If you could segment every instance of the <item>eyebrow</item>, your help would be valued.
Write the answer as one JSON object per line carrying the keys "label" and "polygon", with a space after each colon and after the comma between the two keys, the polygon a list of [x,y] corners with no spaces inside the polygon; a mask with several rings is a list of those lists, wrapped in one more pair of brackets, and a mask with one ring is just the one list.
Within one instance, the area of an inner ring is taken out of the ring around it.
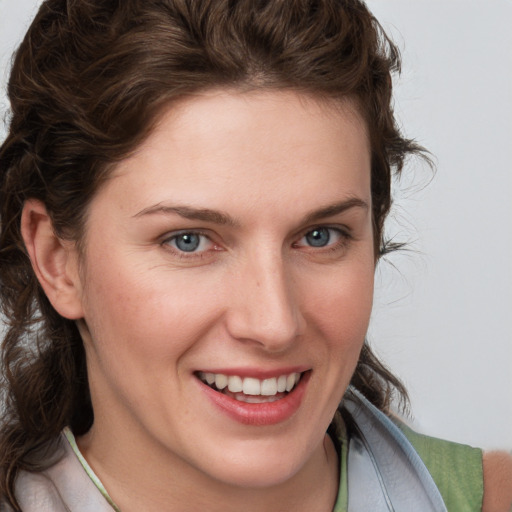
{"label": "eyebrow", "polygon": [[221,225],[226,225],[232,227],[236,227],[240,224],[229,215],[220,211],[206,208],[197,208],[186,206],[171,206],[160,203],[144,209],[134,215],[135,218],[147,215],[159,214],[170,215],[178,215],[184,218],[192,220],[198,220]]}
{"label": "eyebrow", "polygon": [[[225,212],[206,208],[198,208],[181,205],[179,206],[167,205],[159,203],[142,210],[134,215],[135,218],[156,214],[171,215],[178,215],[184,218],[192,220],[197,220],[232,227],[239,227],[239,222]],[[368,203],[359,198],[355,197],[328,205],[307,213],[302,219],[301,224],[307,224],[340,214],[350,209],[359,208],[366,210],[370,209]]]}
{"label": "eyebrow", "polygon": [[302,220],[302,224],[307,224],[340,214],[348,210],[355,208],[359,208],[368,211],[369,207],[368,203],[361,199],[353,196],[352,198],[329,205],[313,211],[307,214]]}

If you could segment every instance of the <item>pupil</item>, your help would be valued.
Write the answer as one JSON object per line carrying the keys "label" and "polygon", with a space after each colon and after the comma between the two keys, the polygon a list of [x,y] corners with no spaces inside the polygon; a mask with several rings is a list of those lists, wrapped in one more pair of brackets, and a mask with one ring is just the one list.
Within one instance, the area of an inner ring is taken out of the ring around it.
{"label": "pupil", "polygon": [[200,241],[200,237],[196,234],[191,233],[187,233],[181,235],[176,238],[176,245],[181,251],[190,252],[194,251],[198,248]]}
{"label": "pupil", "polygon": [[306,235],[306,239],[309,245],[315,247],[321,247],[325,246],[329,243],[330,237],[329,230],[325,228],[319,228],[313,230]]}

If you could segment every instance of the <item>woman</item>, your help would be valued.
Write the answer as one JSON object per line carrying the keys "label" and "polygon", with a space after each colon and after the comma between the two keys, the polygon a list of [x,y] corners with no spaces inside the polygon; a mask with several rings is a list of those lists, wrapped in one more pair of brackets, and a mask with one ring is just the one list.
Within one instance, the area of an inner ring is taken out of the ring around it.
{"label": "woman", "polygon": [[43,4],[17,54],[9,86],[13,112],[10,131],[0,151],[2,226],[0,248],[2,305],[9,323],[3,350],[6,410],[1,440],[1,487],[6,506],[16,510],[319,510],[410,510],[506,510],[511,495],[504,479],[510,464],[503,455],[484,458],[479,450],[420,437],[387,417],[394,392],[405,399],[405,389],[377,360],[364,341],[370,315],[375,263],[387,248],[381,233],[390,205],[390,174],[401,170],[405,156],[423,150],[399,134],[391,108],[391,72],[399,68],[398,53],[362,3],[353,1],[111,1],[69,2],[50,0]]}

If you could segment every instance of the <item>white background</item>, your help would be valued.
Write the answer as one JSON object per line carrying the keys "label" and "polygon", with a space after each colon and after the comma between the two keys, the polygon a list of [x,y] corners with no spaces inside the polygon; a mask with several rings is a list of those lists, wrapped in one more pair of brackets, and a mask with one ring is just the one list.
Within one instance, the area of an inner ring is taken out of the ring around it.
{"label": "white background", "polygon": [[[417,429],[430,434],[487,448],[512,448],[512,239],[512,167],[509,155],[512,145],[512,0],[369,0],[368,5],[402,50],[403,73],[396,83],[396,112],[406,135],[415,138],[435,155],[437,170],[434,178],[427,167],[411,161],[397,191],[389,230],[399,238],[411,241],[410,250],[390,257],[390,263],[382,262],[377,273],[377,291],[370,338],[377,351],[406,384],[412,398],[412,420]],[[12,50],[20,40],[36,8],[37,0],[0,0],[0,86],[3,94]],[[5,115],[8,101],[2,93],[0,97],[1,114]]]}

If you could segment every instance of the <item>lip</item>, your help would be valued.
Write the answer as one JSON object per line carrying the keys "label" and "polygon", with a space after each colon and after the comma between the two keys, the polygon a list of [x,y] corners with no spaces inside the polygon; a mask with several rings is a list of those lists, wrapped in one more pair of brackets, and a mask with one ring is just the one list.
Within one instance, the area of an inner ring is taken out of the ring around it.
{"label": "lip", "polygon": [[[202,391],[213,404],[223,413],[232,419],[242,424],[256,426],[265,426],[274,425],[285,421],[292,417],[300,407],[308,384],[311,372],[306,370],[303,374],[299,382],[293,390],[284,397],[273,402],[261,403],[247,403],[236,400],[213,389],[198,379],[196,379]],[[271,378],[283,374],[274,371],[270,372],[252,372],[248,373],[230,368],[229,371],[220,371],[218,370],[214,373],[224,373],[228,375],[253,376],[259,378]],[[285,372],[291,373],[295,370],[288,371],[288,368]],[[280,368],[279,372],[284,371]]]}

